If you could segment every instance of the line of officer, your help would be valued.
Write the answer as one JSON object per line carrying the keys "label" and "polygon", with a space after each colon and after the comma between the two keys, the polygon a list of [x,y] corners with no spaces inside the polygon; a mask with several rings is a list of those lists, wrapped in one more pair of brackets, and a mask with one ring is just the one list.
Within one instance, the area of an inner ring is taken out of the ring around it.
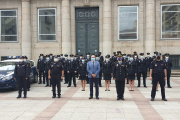
{"label": "line of officer", "polygon": [[75,88],[76,86],[76,82],[75,73],[77,73],[76,61],[75,61],[73,57],[75,55],[71,54],[70,56],[70,60],[68,62],[67,72],[69,77],[69,82],[67,87],[71,87],[71,82],[73,77],[73,83]]}
{"label": "line of officer", "polygon": [[[53,80],[52,81],[53,94],[52,98],[55,98],[56,96],[56,87],[57,85],[58,93],[58,98],[62,97],[61,96],[61,79],[63,79],[64,72],[62,63],[60,62],[58,62],[58,57],[56,56],[54,56],[54,63],[51,64],[50,67],[48,74],[49,79]],[[51,76],[50,74],[51,72]]]}
{"label": "line of officer", "polygon": [[166,64],[161,60],[161,53],[158,53],[156,57],[157,59],[158,60],[154,60],[151,64],[150,71],[150,80],[154,80],[152,82],[153,84],[151,94],[151,101],[155,101],[154,100],[156,94],[156,90],[157,84],[159,82],[161,87],[161,91],[162,99],[163,101],[167,101],[167,99],[165,97],[165,81],[167,78]]}
{"label": "line of officer", "polygon": [[137,65],[138,69],[137,73],[138,85],[137,87],[140,87],[141,83],[141,73],[143,76],[143,84],[145,88],[147,88],[146,83],[146,68],[147,70],[146,60],[144,58],[144,53],[140,53],[140,59],[138,59]]}
{"label": "line of officer", "polygon": [[167,86],[168,88],[172,88],[170,84],[171,68],[172,66],[172,62],[173,61],[169,60],[169,53],[166,53],[165,56],[165,60],[164,61],[166,65],[167,75]]}
{"label": "line of officer", "polygon": [[117,96],[117,100],[124,100],[124,96],[125,82],[126,77],[127,79],[126,74],[127,76],[126,70],[126,66],[125,62],[122,62],[122,55],[120,55],[122,54],[118,55],[118,60],[114,65],[113,73],[113,77],[115,81],[116,85]]}
{"label": "line of officer", "polygon": [[39,84],[41,84],[42,82],[41,78],[42,76],[40,75],[43,75],[43,80],[43,84],[45,84],[45,76],[44,72],[45,66],[43,58],[45,56],[42,54],[40,54],[40,59],[38,59],[37,66],[37,71],[39,71]]}
{"label": "line of officer", "polygon": [[51,62],[49,57],[51,56],[47,55],[46,56],[46,60],[44,64],[45,64],[45,68],[44,72],[46,81],[46,86],[45,87],[51,86],[49,84],[48,72],[50,67]]}
{"label": "line of officer", "polygon": [[18,93],[18,97],[16,98],[21,98],[22,91],[22,87],[23,87],[24,93],[24,98],[28,97],[27,96],[27,81],[29,72],[28,74],[29,69],[28,71],[28,66],[26,62],[23,61],[24,57],[22,56],[19,58],[21,59],[19,63],[16,63],[14,73],[14,80],[16,80],[17,78],[19,87]]}
{"label": "line of officer", "polygon": [[31,67],[30,63],[27,62],[28,57],[26,56],[24,56],[24,62],[26,62],[27,63],[28,73],[27,86],[27,91],[30,91],[30,79]]}

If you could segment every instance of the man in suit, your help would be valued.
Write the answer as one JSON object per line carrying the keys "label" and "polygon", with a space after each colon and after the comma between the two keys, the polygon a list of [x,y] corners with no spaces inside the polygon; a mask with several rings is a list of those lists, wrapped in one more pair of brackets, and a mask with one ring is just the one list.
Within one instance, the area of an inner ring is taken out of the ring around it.
{"label": "man in suit", "polygon": [[96,93],[96,99],[99,99],[99,89],[98,85],[99,81],[99,73],[101,68],[100,67],[100,63],[99,62],[95,60],[95,55],[92,55],[91,58],[91,62],[90,60],[87,64],[87,69],[88,75],[90,86],[90,95],[89,99],[92,99],[93,97],[93,81],[95,83]]}

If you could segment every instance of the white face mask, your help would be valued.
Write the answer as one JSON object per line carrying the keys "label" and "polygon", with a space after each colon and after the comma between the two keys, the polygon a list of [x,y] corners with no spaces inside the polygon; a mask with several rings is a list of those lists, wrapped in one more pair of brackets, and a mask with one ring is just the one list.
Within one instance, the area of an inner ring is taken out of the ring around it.
{"label": "white face mask", "polygon": [[143,58],[143,56],[140,57]]}
{"label": "white face mask", "polygon": [[57,62],[58,60],[58,58],[54,58],[54,61]]}
{"label": "white face mask", "polygon": [[167,61],[169,58],[170,57],[166,57]]}

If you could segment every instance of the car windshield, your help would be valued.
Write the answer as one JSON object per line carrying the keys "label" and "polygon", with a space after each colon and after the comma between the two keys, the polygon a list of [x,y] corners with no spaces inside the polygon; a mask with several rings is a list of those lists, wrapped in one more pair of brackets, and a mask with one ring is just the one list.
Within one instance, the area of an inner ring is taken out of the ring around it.
{"label": "car windshield", "polygon": [[14,70],[15,68],[15,66],[16,62],[0,62],[0,70]]}

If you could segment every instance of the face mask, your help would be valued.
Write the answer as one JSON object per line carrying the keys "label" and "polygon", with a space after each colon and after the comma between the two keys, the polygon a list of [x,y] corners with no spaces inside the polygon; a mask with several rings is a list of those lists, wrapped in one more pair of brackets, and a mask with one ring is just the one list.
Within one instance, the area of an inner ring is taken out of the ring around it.
{"label": "face mask", "polygon": [[130,58],[129,56],[128,59]]}
{"label": "face mask", "polygon": [[70,59],[73,60],[73,58]]}
{"label": "face mask", "polygon": [[79,58],[82,59],[82,57]]}
{"label": "face mask", "polygon": [[96,57],[96,60],[99,60],[99,57]]}
{"label": "face mask", "polygon": [[64,58],[67,60],[67,57]]}
{"label": "face mask", "polygon": [[50,59],[52,59],[52,56],[50,56]]}
{"label": "face mask", "polygon": [[89,57],[89,55],[86,56]]}
{"label": "face mask", "polygon": [[59,60],[56,58],[53,60],[56,62]]}
{"label": "face mask", "polygon": [[167,60],[169,57],[166,57]]}
{"label": "face mask", "polygon": [[20,59],[20,62],[23,62],[23,59]]}
{"label": "face mask", "polygon": [[157,58],[159,61],[160,57],[160,56],[158,56]]}
{"label": "face mask", "polygon": [[110,59],[106,59],[107,63],[109,60]]}
{"label": "face mask", "polygon": [[146,56],[149,57],[149,55]]}
{"label": "face mask", "polygon": [[60,57],[63,58],[63,56]]}
{"label": "face mask", "polygon": [[143,58],[143,56],[140,57]]}
{"label": "face mask", "polygon": [[153,55],[156,56],[156,54]]}
{"label": "face mask", "polygon": [[25,62],[26,62],[26,59],[22,60]]}
{"label": "face mask", "polygon": [[40,59],[43,59],[43,57],[40,57]]}
{"label": "face mask", "polygon": [[123,59],[119,58],[118,57],[118,61],[121,61]]}
{"label": "face mask", "polygon": [[137,58],[137,56],[134,57]]}
{"label": "face mask", "polygon": [[75,60],[77,59],[75,58],[74,58]]}
{"label": "face mask", "polygon": [[131,61],[133,61],[133,58],[130,58]]}
{"label": "face mask", "polygon": [[49,58],[46,58],[46,60],[49,60]]}
{"label": "face mask", "polygon": [[85,61],[86,60],[82,60],[83,64]]}
{"label": "face mask", "polygon": [[95,58],[91,58],[92,61],[95,61]]}
{"label": "face mask", "polygon": [[122,56],[125,58],[127,56]]}

